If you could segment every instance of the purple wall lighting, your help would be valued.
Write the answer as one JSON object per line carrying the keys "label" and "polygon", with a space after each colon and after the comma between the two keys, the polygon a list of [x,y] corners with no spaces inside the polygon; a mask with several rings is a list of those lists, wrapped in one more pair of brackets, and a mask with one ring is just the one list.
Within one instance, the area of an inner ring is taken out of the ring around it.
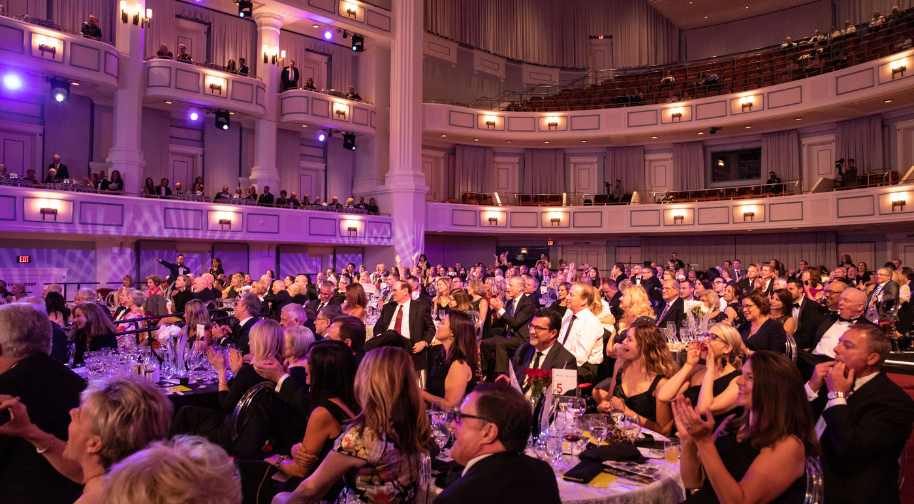
{"label": "purple wall lighting", "polygon": [[323,35],[326,40],[328,40],[332,39],[333,35],[333,34],[332,30],[328,28],[327,30],[326,28],[323,34]]}
{"label": "purple wall lighting", "polygon": [[196,121],[200,119],[200,115],[198,111],[194,109],[190,110],[190,111],[188,116],[191,121]]}
{"label": "purple wall lighting", "polygon": [[22,80],[20,76],[14,73],[8,73],[3,76],[3,81],[4,87],[10,90],[19,90],[22,86]]}

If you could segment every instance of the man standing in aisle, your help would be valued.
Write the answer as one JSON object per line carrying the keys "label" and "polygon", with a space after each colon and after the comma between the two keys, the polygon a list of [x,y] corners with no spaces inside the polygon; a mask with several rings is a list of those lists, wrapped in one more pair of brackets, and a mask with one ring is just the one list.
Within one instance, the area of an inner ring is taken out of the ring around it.
{"label": "man standing in aisle", "polygon": [[177,256],[176,264],[173,264],[160,258],[156,258],[155,261],[161,264],[170,270],[170,273],[166,281],[171,286],[173,285],[178,276],[188,274],[191,270],[184,265],[185,259],[182,253]]}

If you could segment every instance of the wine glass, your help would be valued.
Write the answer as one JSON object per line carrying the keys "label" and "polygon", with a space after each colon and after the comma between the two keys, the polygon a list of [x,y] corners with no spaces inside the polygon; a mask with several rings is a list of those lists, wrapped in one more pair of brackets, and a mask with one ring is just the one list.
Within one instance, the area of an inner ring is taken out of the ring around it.
{"label": "wine glass", "polygon": [[592,443],[597,446],[601,446],[606,437],[607,431],[607,425],[606,418],[602,416],[595,416],[590,418],[589,425],[590,438]]}
{"label": "wine glass", "polygon": [[432,405],[430,409],[430,414],[433,424],[446,422],[447,417],[447,411],[443,410],[437,405]]}
{"label": "wine glass", "polygon": [[576,418],[580,419],[585,412],[586,408],[586,400],[582,397],[568,397],[568,412]]}
{"label": "wine glass", "polygon": [[546,446],[545,453],[548,461],[553,465],[561,459],[563,451],[563,439],[559,437],[550,437],[546,439]]}
{"label": "wine glass", "polygon": [[439,458],[447,458],[449,455],[445,448],[445,447],[450,439],[451,433],[447,425],[441,422],[436,422],[432,424],[432,431],[433,437],[440,450]]}
{"label": "wine glass", "polygon": [[639,414],[632,417],[626,417],[622,425],[622,431],[625,438],[634,444],[634,443],[641,433],[641,419]]}
{"label": "wine glass", "polygon": [[566,426],[563,435],[563,439],[569,442],[572,459],[580,453],[580,443],[583,439],[584,427],[581,421],[573,418],[569,418],[566,423]]}
{"label": "wine glass", "polygon": [[612,400],[611,403],[610,415],[613,420],[615,425],[619,426],[625,416],[625,403],[623,399],[617,398],[619,400]]}

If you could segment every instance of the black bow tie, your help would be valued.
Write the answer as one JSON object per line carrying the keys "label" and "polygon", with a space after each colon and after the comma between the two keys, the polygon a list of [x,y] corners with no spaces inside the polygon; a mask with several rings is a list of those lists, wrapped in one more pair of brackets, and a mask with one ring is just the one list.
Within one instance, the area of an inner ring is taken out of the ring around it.
{"label": "black bow tie", "polygon": [[793,307],[798,309],[800,308],[800,304],[799,303],[795,303],[794,302]]}
{"label": "black bow tie", "polygon": [[851,324],[855,324],[861,317],[849,318],[851,319],[844,318],[839,315],[837,321],[842,322],[846,322]]}

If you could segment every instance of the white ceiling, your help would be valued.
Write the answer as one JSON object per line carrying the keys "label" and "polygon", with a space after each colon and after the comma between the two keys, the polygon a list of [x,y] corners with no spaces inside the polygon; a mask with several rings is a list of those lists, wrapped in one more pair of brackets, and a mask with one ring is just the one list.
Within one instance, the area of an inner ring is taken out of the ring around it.
{"label": "white ceiling", "polygon": [[714,25],[753,17],[815,2],[819,0],[649,0],[650,5],[681,29],[690,29]]}

